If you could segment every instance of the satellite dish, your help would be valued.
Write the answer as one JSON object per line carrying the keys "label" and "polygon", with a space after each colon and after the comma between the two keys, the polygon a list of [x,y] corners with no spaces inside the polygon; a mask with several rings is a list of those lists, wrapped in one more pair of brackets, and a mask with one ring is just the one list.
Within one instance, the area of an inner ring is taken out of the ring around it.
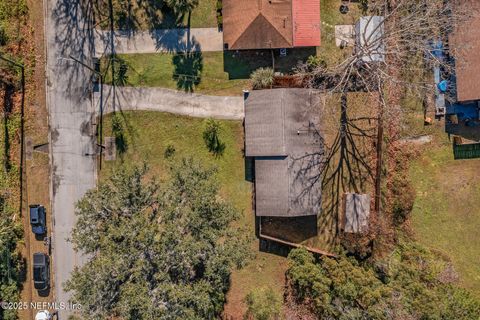
{"label": "satellite dish", "polygon": [[52,318],[52,316],[49,311],[45,310],[43,310],[36,313],[35,320],[51,320]]}

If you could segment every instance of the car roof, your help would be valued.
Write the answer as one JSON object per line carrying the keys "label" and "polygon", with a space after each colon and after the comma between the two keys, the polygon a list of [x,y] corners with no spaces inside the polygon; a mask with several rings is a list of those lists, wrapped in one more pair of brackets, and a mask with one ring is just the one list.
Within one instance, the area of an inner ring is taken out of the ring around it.
{"label": "car roof", "polygon": [[33,256],[33,263],[35,264],[40,263],[44,263],[46,260],[46,256],[47,258],[46,254],[42,253],[34,253]]}

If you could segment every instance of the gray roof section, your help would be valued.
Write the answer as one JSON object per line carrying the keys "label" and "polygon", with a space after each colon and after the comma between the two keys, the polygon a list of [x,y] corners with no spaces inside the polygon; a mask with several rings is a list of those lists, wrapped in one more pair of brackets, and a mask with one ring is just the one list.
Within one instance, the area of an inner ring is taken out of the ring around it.
{"label": "gray roof section", "polygon": [[245,126],[246,156],[250,157],[265,156],[286,156],[292,154],[307,154],[319,150],[320,135],[318,131],[320,123],[320,112],[321,96],[319,92],[314,90],[290,88],[292,89],[285,89],[258,90],[250,93],[245,103]]}
{"label": "gray roof section", "polygon": [[257,215],[262,216],[277,215],[288,211],[289,202],[288,201],[289,186],[288,159],[287,157],[264,157],[264,158],[255,158],[255,171],[256,211]]}
{"label": "gray roof section", "polygon": [[318,91],[307,89],[273,89],[269,90],[253,91],[248,97],[245,104],[245,124],[246,156],[255,158],[256,212],[257,216],[283,216],[287,217],[313,215],[319,214],[321,199],[321,175],[323,154],[323,141],[320,129],[321,96]]}
{"label": "gray roof section", "polygon": [[368,231],[368,221],[370,213],[370,195],[365,194],[347,193],[344,196],[345,205],[344,214],[344,232],[349,233],[359,233]]}
{"label": "gray roof section", "polygon": [[251,91],[245,105],[245,126],[246,156],[286,156],[284,119],[285,117],[285,102],[281,100],[283,95],[279,90],[278,95],[272,95],[271,90]]}

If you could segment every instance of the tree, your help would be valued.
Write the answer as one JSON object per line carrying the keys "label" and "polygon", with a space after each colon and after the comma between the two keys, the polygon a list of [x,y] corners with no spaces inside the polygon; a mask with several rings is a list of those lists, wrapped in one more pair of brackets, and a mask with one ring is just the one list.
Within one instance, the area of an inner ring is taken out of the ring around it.
{"label": "tree", "polygon": [[225,143],[222,142],[220,138],[220,133],[222,130],[221,123],[213,119],[208,119],[205,123],[205,128],[203,134],[203,138],[208,150],[216,156],[222,155],[225,149]]}
{"label": "tree", "polygon": [[247,256],[248,242],[232,224],[238,219],[240,213],[219,199],[214,169],[205,169],[192,160],[184,159],[172,169],[170,181],[163,186],[146,178],[147,170],[144,166],[128,170],[123,168],[86,195],[77,205],[78,220],[72,234],[72,242],[78,250],[82,250],[89,258],[84,266],[75,270],[65,288],[73,293],[73,299],[82,304],[85,315],[90,319],[103,319],[113,317],[125,319],[213,319],[222,311],[232,267],[241,267]]}
{"label": "tree", "polygon": [[[375,210],[379,215],[382,210],[382,195],[385,146],[385,140],[397,141],[400,130],[392,130],[398,128],[402,118],[401,98],[407,94],[424,101],[434,94],[435,88],[430,76],[434,67],[440,68],[443,74],[451,74],[453,70],[452,59],[442,59],[435,54],[433,43],[446,39],[465,19],[472,15],[463,8],[458,6],[459,1],[427,0],[371,0],[365,7],[365,1],[361,1],[367,17],[366,25],[372,26],[373,31],[357,35],[358,39],[353,52],[335,63],[325,64],[306,63],[299,66],[297,70],[309,87],[321,89],[331,94],[345,94],[349,92],[363,92],[371,94],[376,115],[368,120],[375,120],[376,128],[361,133],[376,149],[374,162]],[[357,147],[354,142],[355,134],[350,129],[357,130],[359,118],[354,120],[345,116],[342,121],[338,136],[346,138],[347,143],[342,146],[346,153],[354,153]],[[344,161],[332,167],[351,172],[350,164]],[[347,108],[342,105],[342,113],[347,114]],[[382,57],[372,62],[370,57]],[[383,18],[377,21],[375,16],[379,16]],[[368,165],[361,165],[369,170]],[[443,45],[447,51],[448,46]]]}
{"label": "tree", "polygon": [[166,2],[168,6],[174,10],[174,12],[180,15],[184,15],[191,12],[198,4],[200,2],[197,0],[167,0]]}
{"label": "tree", "polygon": [[258,320],[275,320],[280,319],[282,302],[281,297],[273,291],[273,289],[269,287],[262,287],[253,290],[246,296],[245,301],[247,307],[247,311],[245,315],[245,319]]}
{"label": "tree", "polygon": [[443,276],[451,267],[449,263],[425,249],[411,242],[401,242],[389,259],[382,264],[386,266],[380,273],[379,262],[373,267],[367,263],[363,264],[350,257],[343,256],[336,259],[326,258],[316,261],[312,254],[303,249],[295,249],[289,254],[288,283],[298,301],[313,309],[320,319],[465,319],[476,319],[480,311],[480,301],[471,294]]}
{"label": "tree", "polygon": [[250,77],[252,81],[253,90],[254,89],[262,89],[269,88],[273,85],[274,77],[274,72],[272,68],[259,68],[252,73]]}

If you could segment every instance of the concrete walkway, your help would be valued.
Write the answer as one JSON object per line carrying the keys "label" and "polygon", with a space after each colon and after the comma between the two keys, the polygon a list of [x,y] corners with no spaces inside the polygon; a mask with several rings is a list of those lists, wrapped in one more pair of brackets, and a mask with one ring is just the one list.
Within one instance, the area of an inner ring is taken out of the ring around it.
{"label": "concrete walkway", "polygon": [[[178,29],[161,29],[152,31],[132,32],[115,31],[114,36],[114,50],[117,54],[140,53],[171,52],[198,51],[223,51],[223,33],[216,28],[193,28],[189,29],[183,28]],[[111,41],[110,31],[95,30],[95,44],[96,56],[100,56],[103,54],[108,54],[112,51],[110,43]],[[190,42],[186,41],[190,38]]]}
{"label": "concrete walkway", "polygon": [[[243,120],[244,114],[243,97],[212,96],[182,92],[174,90],[161,88],[129,87],[115,87],[115,93],[113,87],[104,85],[104,114],[114,111],[112,102],[115,100],[115,111],[140,110],[145,110],[166,112],[194,117],[223,119],[234,120]],[[95,104],[99,106],[99,93],[95,93]],[[98,107],[94,108],[99,111]]]}

